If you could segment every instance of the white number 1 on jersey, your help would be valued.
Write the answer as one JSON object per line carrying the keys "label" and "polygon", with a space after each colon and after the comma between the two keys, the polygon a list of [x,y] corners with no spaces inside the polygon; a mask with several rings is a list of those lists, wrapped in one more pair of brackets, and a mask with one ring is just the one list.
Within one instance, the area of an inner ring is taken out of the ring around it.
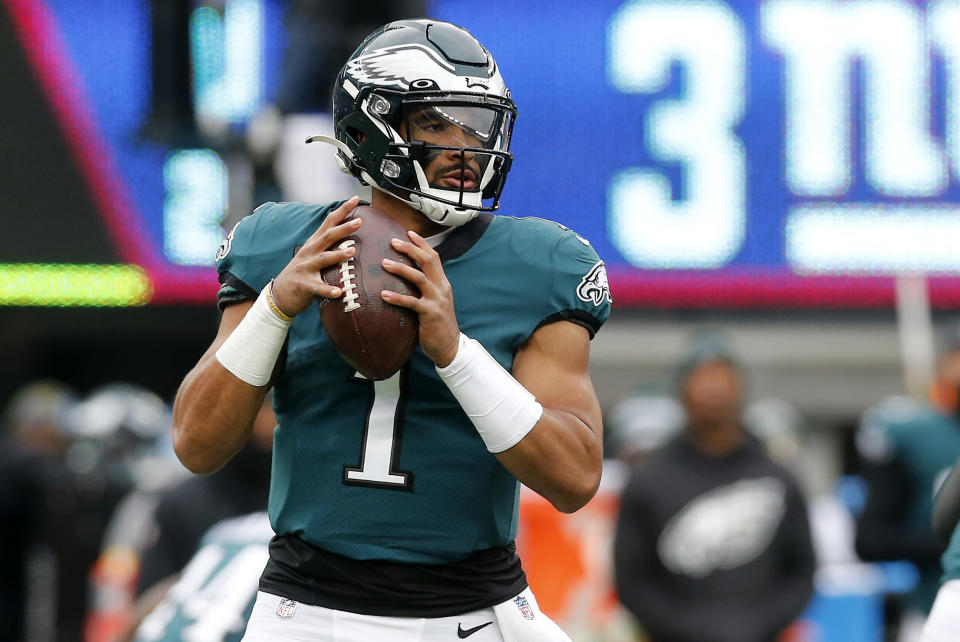
{"label": "white number 1 on jersey", "polygon": [[351,381],[370,386],[370,403],[367,409],[367,416],[364,429],[360,463],[358,466],[344,466],[343,483],[350,485],[358,485],[384,488],[408,490],[412,489],[413,473],[396,471],[398,465],[400,438],[402,432],[401,399],[401,371],[386,380],[378,381],[370,381],[357,372],[352,376]]}

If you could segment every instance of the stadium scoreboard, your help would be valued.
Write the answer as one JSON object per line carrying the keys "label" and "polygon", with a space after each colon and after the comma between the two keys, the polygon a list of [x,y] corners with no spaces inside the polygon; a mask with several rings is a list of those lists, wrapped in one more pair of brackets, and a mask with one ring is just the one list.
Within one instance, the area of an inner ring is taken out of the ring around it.
{"label": "stadium scoreboard", "polygon": [[[863,308],[893,305],[896,275],[927,275],[932,303],[942,308],[960,304],[960,44],[960,2],[896,0],[644,0],[561,3],[488,0],[482,14],[461,0],[436,0],[432,15],[466,26],[494,53],[520,110],[513,143],[515,161],[504,193],[502,215],[549,217],[571,227],[591,242],[606,262],[615,305],[637,307]],[[226,163],[212,150],[148,147],[131,142],[147,115],[150,84],[148,2],[3,0],[2,6],[85,181],[97,196],[94,202],[121,264],[134,269],[147,288],[137,303],[210,302],[217,284],[211,261],[220,241],[228,189]],[[222,11],[200,6],[190,20],[196,113],[241,128],[275,92],[282,64],[284,4],[276,0],[227,0]],[[32,264],[6,263],[0,255],[0,304],[4,303],[4,274],[23,274]],[[112,49],[104,50],[102,33],[111,33]]]}

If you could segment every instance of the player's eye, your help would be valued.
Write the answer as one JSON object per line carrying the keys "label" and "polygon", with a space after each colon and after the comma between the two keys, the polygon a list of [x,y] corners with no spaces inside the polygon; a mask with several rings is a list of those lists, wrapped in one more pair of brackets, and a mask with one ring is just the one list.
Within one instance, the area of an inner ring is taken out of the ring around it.
{"label": "player's eye", "polygon": [[441,122],[430,120],[425,120],[420,123],[416,124],[416,127],[421,130],[435,133],[444,131],[446,129],[446,125]]}

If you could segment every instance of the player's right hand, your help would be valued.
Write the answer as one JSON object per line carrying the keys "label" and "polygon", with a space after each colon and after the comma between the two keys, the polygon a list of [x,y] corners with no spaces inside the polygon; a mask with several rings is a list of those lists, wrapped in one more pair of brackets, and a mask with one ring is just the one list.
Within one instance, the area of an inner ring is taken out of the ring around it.
{"label": "player's right hand", "polygon": [[331,248],[361,227],[361,219],[356,219],[343,223],[345,217],[359,205],[359,197],[355,196],[329,214],[319,228],[315,231],[281,272],[274,280],[273,295],[275,302],[283,312],[290,316],[295,316],[307,308],[316,299],[322,297],[333,299],[342,296],[340,288],[328,285],[322,278],[321,272],[324,268],[345,261],[354,255],[356,248],[350,247],[343,250]]}

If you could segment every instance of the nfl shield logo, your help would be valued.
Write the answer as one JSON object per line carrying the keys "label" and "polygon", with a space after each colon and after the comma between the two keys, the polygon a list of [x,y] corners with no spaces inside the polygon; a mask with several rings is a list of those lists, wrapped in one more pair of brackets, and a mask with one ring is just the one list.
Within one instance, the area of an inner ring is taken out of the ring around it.
{"label": "nfl shield logo", "polygon": [[527,600],[522,596],[517,596],[514,601],[522,615],[526,620],[532,620],[534,617],[534,612],[532,608],[529,604]]}
{"label": "nfl shield logo", "polygon": [[276,613],[279,617],[284,618],[291,617],[294,613],[298,604],[297,602],[289,599],[281,599],[276,611]]}

